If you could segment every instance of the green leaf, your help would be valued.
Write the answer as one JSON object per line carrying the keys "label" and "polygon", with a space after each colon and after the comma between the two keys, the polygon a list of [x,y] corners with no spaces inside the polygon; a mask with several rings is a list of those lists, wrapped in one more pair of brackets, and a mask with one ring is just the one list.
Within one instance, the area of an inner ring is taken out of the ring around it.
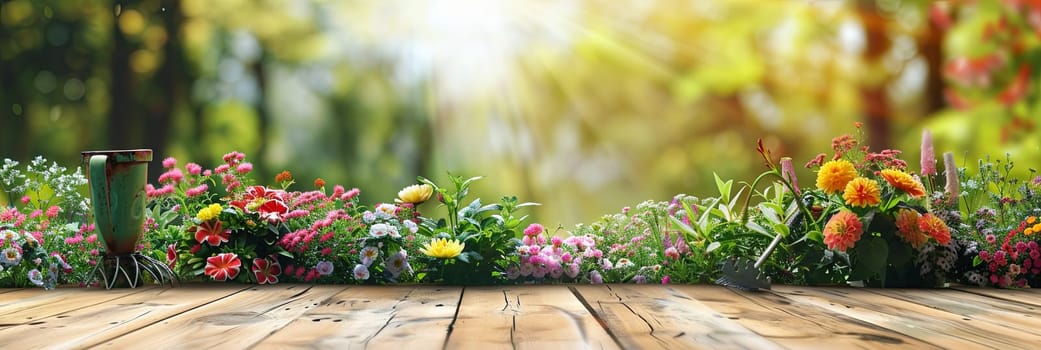
{"label": "green leaf", "polygon": [[710,253],[721,247],[721,243],[719,242],[711,242],[706,248],[706,253]]}
{"label": "green leaf", "polygon": [[888,244],[883,238],[874,236],[868,236],[861,239],[854,247],[852,251],[854,256],[852,270],[850,276],[850,280],[864,280],[883,277],[889,253]]}

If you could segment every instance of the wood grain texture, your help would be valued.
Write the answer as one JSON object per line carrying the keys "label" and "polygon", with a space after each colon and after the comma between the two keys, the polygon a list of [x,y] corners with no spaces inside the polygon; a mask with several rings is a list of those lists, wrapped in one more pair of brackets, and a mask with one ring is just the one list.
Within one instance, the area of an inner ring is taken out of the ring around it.
{"label": "wood grain texture", "polygon": [[[956,349],[981,348],[1013,348],[1041,342],[1041,336],[986,322],[981,322],[932,307],[906,301],[879,294],[862,288],[812,288],[788,286],[778,286],[773,289],[791,299],[852,317],[884,327],[941,347]],[[919,290],[923,293],[931,293],[937,290]]]}
{"label": "wood grain texture", "polygon": [[539,286],[487,287],[468,287],[464,291],[456,319],[445,345],[447,349],[475,349],[500,348],[527,349],[613,349],[620,348],[607,332],[566,286]]}
{"label": "wood grain texture", "polygon": [[1041,288],[1035,289],[1002,289],[979,287],[956,286],[951,289],[953,289],[983,296],[991,298],[1005,300],[1018,303],[1029,304],[1035,306],[1041,307]]}
{"label": "wood grain texture", "polygon": [[[1037,333],[1041,328],[1041,307],[1032,305],[1012,302],[1001,299],[989,298],[956,290],[935,290],[925,293],[920,290],[898,289],[868,289],[874,293],[903,300],[961,316],[965,319],[982,322],[986,322],[1030,333]],[[1041,343],[1041,337],[1036,339]]]}
{"label": "wood grain texture", "polygon": [[[170,288],[155,288],[105,302],[101,302],[76,310],[65,312],[30,323],[4,329],[0,329],[0,348],[63,348],[89,347],[161,321],[200,306],[236,293],[248,287],[240,285],[230,288],[226,285],[192,285],[174,289]],[[96,296],[105,295],[101,293],[90,293]],[[45,337],[37,336],[45,333]]]}
{"label": "wood grain texture", "polygon": [[799,349],[926,349],[937,347],[894,331],[841,314],[811,305],[802,304],[770,291],[758,292],[746,292],[717,286],[703,285],[672,286],[673,287],[750,330],[785,347]]}
{"label": "wood grain texture", "polygon": [[650,285],[582,285],[573,287],[585,301],[604,322],[624,348],[664,348],[711,349],[776,349],[780,346],[720,314],[705,304],[670,286]]}
{"label": "wood grain texture", "polygon": [[151,290],[154,287],[142,287],[144,288],[106,290],[98,288],[74,288],[60,289],[48,291],[40,289],[27,289],[3,294],[0,298],[0,327],[31,323],[35,322],[40,319],[102,303],[106,303],[133,294]]}
{"label": "wood grain texture", "polygon": [[186,349],[238,349],[252,346],[272,333],[277,331],[344,288],[343,286],[316,286],[289,284],[254,286],[217,301],[191,310],[101,344],[98,348],[127,349],[159,349],[172,347]]}
{"label": "wood grain texture", "polygon": [[334,295],[261,342],[256,349],[363,349],[417,349],[440,348],[444,343],[455,314],[462,291],[461,287],[415,286],[355,286]]}

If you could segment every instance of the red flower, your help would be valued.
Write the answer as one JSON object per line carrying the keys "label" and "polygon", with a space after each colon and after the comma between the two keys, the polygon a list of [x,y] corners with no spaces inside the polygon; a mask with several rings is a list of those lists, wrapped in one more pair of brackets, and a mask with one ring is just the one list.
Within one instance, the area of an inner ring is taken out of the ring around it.
{"label": "red flower", "polygon": [[169,244],[167,250],[167,254],[166,258],[168,266],[172,268],[176,265],[177,259],[177,257],[176,244]]}
{"label": "red flower", "polygon": [[218,246],[222,243],[225,243],[229,241],[231,231],[223,228],[221,223],[218,219],[201,223],[200,225],[196,227],[195,238],[199,243],[208,243],[212,246]]}
{"label": "red flower", "polygon": [[205,274],[212,277],[215,281],[225,281],[228,279],[234,279],[238,274],[241,266],[241,262],[237,255],[233,253],[222,253],[208,258],[204,271]]}
{"label": "red flower", "polygon": [[263,258],[253,259],[252,273],[253,271],[258,284],[278,284],[278,277],[281,273],[281,267],[276,258],[271,260]]}
{"label": "red flower", "polygon": [[230,204],[239,208],[248,213],[259,213],[262,218],[272,223],[276,223],[282,221],[290,209],[286,204],[284,191],[268,189],[262,186],[252,186],[247,188],[241,200],[230,201]]}

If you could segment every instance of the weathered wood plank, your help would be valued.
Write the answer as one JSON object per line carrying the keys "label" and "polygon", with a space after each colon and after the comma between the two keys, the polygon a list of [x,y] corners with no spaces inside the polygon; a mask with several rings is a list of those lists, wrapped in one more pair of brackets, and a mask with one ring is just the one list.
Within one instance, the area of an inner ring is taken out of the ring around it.
{"label": "weathered wood plank", "polygon": [[954,286],[953,289],[992,298],[1005,300],[1018,303],[1028,304],[1041,307],[1041,288],[1035,289],[1002,289],[982,287]]}
{"label": "weathered wood plank", "polygon": [[98,345],[99,348],[134,349],[158,349],[173,346],[183,349],[204,348],[240,349],[249,347],[288,324],[333,295],[343,290],[345,286],[316,286],[289,284],[254,286],[219,300],[188,311]]}
{"label": "weathered wood plank", "polygon": [[[776,286],[773,291],[793,300],[826,309],[839,314],[843,314],[890,329],[941,347],[962,349],[969,348],[1005,348],[1032,347],[1041,341],[1041,336],[986,322],[981,322],[941,310],[882,295],[861,288],[813,288],[789,286]],[[924,293],[929,293],[935,290],[920,290]]]}
{"label": "weathered wood plank", "polygon": [[987,297],[955,290],[932,290],[928,291],[901,289],[869,289],[870,292],[899,299],[962,316],[963,319],[984,322],[989,322],[999,326],[1019,330],[1030,333],[1041,329],[1041,311],[1037,306]]}
{"label": "weathered wood plank", "polygon": [[140,288],[106,290],[98,288],[73,288],[59,289],[48,291],[40,289],[26,289],[3,294],[0,300],[0,326],[8,326],[28,323],[61,313],[71,311],[117,299],[154,288],[149,286]]}
{"label": "weathered wood plank", "polygon": [[330,349],[377,348],[410,349],[440,348],[444,343],[458,306],[462,287],[416,286],[358,286],[349,288],[331,297],[258,344],[257,349]]}
{"label": "weathered wood plank", "polygon": [[447,349],[475,349],[500,348],[533,349],[558,348],[562,349],[601,348],[614,349],[619,348],[607,332],[566,286],[539,286],[471,287],[465,288],[455,322],[445,344]]}
{"label": "weathered wood plank", "polygon": [[247,286],[207,285],[187,285],[176,288],[155,288],[121,298],[62,313],[27,324],[0,330],[0,348],[69,348],[88,347],[156,323],[204,304],[209,303],[240,291]]}
{"label": "weathered wood plank", "polygon": [[787,298],[783,295],[767,292],[745,292],[717,286],[701,285],[680,286],[673,287],[754,332],[785,347],[797,349],[897,349],[906,348],[919,349],[938,348],[922,341],[873,324],[811,305],[801,304]]}
{"label": "weathered wood plank", "polygon": [[735,322],[726,318],[711,308],[675,288],[658,285],[580,285],[573,287],[591,308],[606,324],[623,348],[716,349],[770,349],[781,348],[778,344],[766,339]]}

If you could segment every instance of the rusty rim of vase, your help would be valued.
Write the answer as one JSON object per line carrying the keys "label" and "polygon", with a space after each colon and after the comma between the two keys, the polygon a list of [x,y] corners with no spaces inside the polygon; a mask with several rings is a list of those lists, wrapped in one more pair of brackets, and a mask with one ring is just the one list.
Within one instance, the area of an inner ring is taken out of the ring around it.
{"label": "rusty rim of vase", "polygon": [[147,162],[152,160],[153,151],[150,149],[127,149],[125,150],[109,150],[87,151],[80,152],[85,160],[95,155],[107,155],[110,157],[109,162]]}

